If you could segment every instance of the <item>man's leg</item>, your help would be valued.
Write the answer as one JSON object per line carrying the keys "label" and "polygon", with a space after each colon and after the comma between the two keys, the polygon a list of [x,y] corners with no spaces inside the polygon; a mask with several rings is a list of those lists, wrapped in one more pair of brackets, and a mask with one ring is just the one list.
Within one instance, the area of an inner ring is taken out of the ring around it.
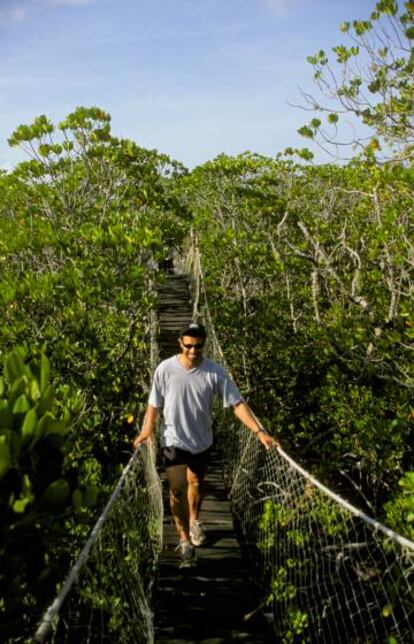
{"label": "man's leg", "polygon": [[187,473],[188,490],[187,495],[188,499],[189,517],[190,523],[192,523],[199,520],[199,515],[203,498],[204,486],[205,466],[192,469],[188,466]]}
{"label": "man's leg", "polygon": [[189,541],[189,514],[188,493],[187,470],[187,465],[177,465],[166,467],[166,474],[169,486],[169,496],[171,512],[175,523],[176,528],[180,541]]}
{"label": "man's leg", "polygon": [[190,460],[187,472],[188,490],[188,499],[190,526],[189,528],[191,541],[194,546],[201,546],[205,544],[207,537],[204,526],[199,519],[200,510],[204,494],[204,481],[206,472],[208,456],[210,449],[208,451],[194,457]]}

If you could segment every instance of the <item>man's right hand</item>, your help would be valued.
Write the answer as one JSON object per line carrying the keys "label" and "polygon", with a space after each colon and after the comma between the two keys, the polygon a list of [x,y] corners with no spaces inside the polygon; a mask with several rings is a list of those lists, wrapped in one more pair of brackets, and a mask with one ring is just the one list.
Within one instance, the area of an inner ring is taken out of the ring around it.
{"label": "man's right hand", "polygon": [[147,441],[151,444],[152,440],[152,436],[143,430],[142,430],[140,434],[136,436],[134,440],[133,441],[133,447],[135,451],[143,442]]}
{"label": "man's right hand", "polygon": [[144,419],[142,428],[140,434],[137,435],[133,441],[133,447],[135,451],[139,447],[141,443],[147,441],[152,445],[152,439],[155,422],[159,414],[158,409],[150,405],[148,406]]}

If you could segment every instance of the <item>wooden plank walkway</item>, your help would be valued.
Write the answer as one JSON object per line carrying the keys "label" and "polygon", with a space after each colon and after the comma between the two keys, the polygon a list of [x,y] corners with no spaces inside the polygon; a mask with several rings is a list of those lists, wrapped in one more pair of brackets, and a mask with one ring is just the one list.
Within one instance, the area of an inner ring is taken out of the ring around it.
{"label": "wooden plank walkway", "polygon": [[[198,642],[205,644],[223,644],[229,642],[244,642],[252,644],[267,644],[275,640],[265,619],[260,613],[245,622],[244,616],[256,609],[258,601],[253,594],[234,529],[229,504],[224,491],[219,460],[213,459],[206,480],[206,493],[200,518],[205,522],[208,534],[207,545],[197,549],[197,566],[191,569],[178,569],[179,555],[176,549],[177,538],[165,497],[164,543],[155,598],[155,642],[161,644],[187,644]],[[164,481],[164,496],[166,497],[166,482]]]}
{"label": "wooden plank walkway", "polygon": [[191,286],[191,277],[188,275],[168,275],[165,282],[157,288],[158,296],[158,318],[159,332],[157,340],[159,351],[159,355],[161,360],[169,357],[178,351],[178,346],[177,339],[180,332],[184,327],[192,321]]}
{"label": "wooden plank walkway", "polygon": [[[197,549],[197,567],[190,569],[178,569],[179,555],[176,549],[178,540],[169,510],[167,498],[167,485],[164,476],[164,545],[155,595],[155,642],[161,644],[188,644],[198,642],[206,644],[224,644],[228,642],[246,642],[252,644],[263,644],[275,641],[265,620],[259,613],[247,621],[243,617],[256,609],[258,601],[252,594],[239,545],[236,539],[230,508],[224,489],[218,457],[212,459],[206,479],[206,493],[200,518],[204,521],[208,532],[207,545]],[[189,275],[168,275],[165,282],[158,288],[158,318],[159,328],[158,343],[160,359],[168,358],[178,351],[177,339],[179,331],[192,320],[191,279]]]}

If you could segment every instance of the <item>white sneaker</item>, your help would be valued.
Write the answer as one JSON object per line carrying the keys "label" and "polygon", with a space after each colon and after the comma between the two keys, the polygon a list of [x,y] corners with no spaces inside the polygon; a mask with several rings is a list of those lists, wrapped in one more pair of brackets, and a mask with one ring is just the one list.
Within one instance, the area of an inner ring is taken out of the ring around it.
{"label": "white sneaker", "polygon": [[204,526],[202,522],[198,520],[191,522],[190,529],[190,536],[192,544],[197,547],[202,546],[206,542],[207,538],[206,531]]}
{"label": "white sneaker", "polygon": [[196,565],[196,557],[195,550],[191,542],[187,541],[181,541],[177,548],[180,552],[181,559],[179,564],[179,568],[190,568]]}

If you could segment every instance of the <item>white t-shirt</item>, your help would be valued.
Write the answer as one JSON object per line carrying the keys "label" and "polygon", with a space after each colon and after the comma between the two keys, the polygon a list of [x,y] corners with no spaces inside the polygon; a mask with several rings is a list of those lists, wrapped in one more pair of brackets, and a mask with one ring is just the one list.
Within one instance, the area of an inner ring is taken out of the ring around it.
{"label": "white t-shirt", "polygon": [[163,416],[161,420],[161,447],[168,447],[174,446],[192,453],[199,453],[209,448],[213,444],[212,423],[212,411],[213,399],[215,395],[222,396],[224,408],[235,405],[243,400],[240,392],[223,367],[204,356],[200,365],[188,370],[182,366],[177,355],[161,362],[155,371],[153,383],[148,402],[152,406],[163,410]]}

